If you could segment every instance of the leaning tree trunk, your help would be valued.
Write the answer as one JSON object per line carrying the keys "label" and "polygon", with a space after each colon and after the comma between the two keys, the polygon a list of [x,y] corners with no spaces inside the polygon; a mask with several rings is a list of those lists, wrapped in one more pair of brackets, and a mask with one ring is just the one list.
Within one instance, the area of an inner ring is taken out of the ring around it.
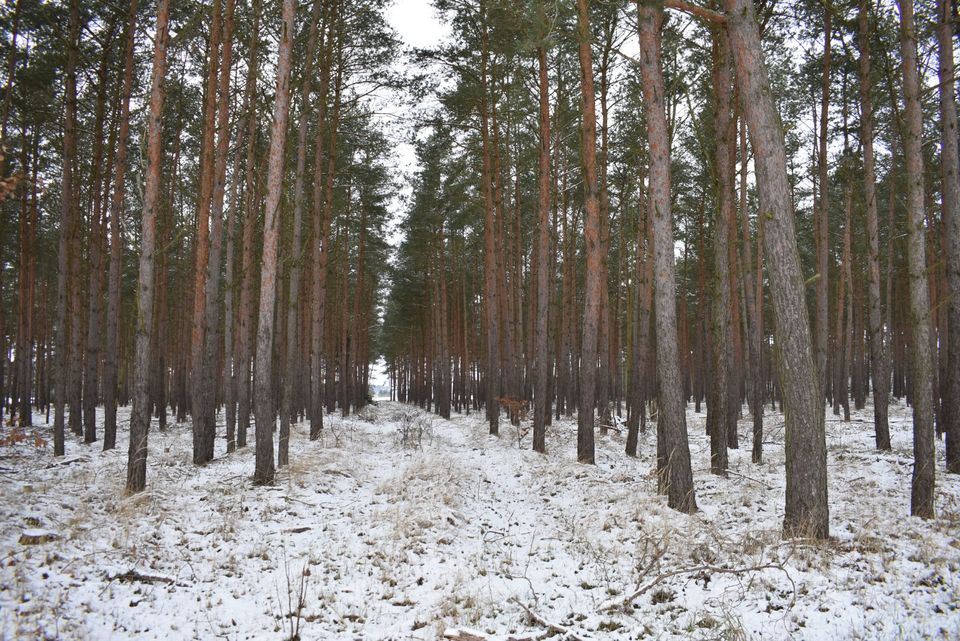
{"label": "leaning tree trunk", "polygon": [[271,137],[268,160],[268,177],[265,207],[263,247],[255,371],[255,403],[256,437],[254,483],[260,485],[270,484],[274,481],[273,434],[275,419],[272,372],[274,312],[277,286],[277,260],[280,225],[279,207],[282,194],[284,153],[289,107],[289,86],[292,46],[294,36],[296,0],[284,0],[282,7],[282,20],[277,69],[276,90]]}
{"label": "leaning tree trunk", "polygon": [[148,437],[151,407],[149,390],[151,353],[150,354],[154,296],[154,274],[157,213],[160,203],[160,185],[163,153],[162,142],[162,121],[168,37],[169,0],[160,0],[158,5],[149,112],[147,124],[147,169],[142,216],[142,233],[139,271],[136,331],[136,351],[133,369],[134,389],[130,429],[126,490],[131,493],[140,492],[145,488]]}
{"label": "leaning tree trunk", "polygon": [[912,482],[911,515],[926,518],[934,518],[935,447],[934,438],[932,359],[929,336],[930,305],[925,252],[922,126],[917,55],[917,47],[912,0],[898,0],[900,11],[900,40],[903,64],[904,124],[903,138],[907,180],[907,261],[910,307],[913,422],[914,426],[914,465]]}
{"label": "leaning tree trunk", "polygon": [[752,2],[748,0],[724,0],[738,86],[754,152],[761,211],[764,221],[764,246],[771,286],[778,353],[779,386],[785,415],[786,495],[784,536],[809,536],[825,539],[829,533],[824,415],[805,299],[805,287],[801,271],[794,224],[794,213],[787,168],[782,126],[771,91]]}
{"label": "leaning tree trunk", "polygon": [[658,441],[662,443],[664,469],[658,469],[670,507],[689,514],[697,510],[693,485],[677,339],[675,264],[670,191],[670,145],[667,127],[661,53],[661,29],[664,17],[662,5],[638,0],[639,16],[640,60],[650,160],[649,175],[649,214],[652,218],[653,233],[654,293],[657,377],[658,381]]}

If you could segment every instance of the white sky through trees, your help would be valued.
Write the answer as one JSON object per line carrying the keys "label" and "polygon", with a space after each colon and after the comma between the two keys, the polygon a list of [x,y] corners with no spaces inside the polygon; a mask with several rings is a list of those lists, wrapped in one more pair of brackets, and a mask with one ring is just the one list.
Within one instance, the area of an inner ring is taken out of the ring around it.
{"label": "white sky through trees", "polygon": [[[451,31],[431,4],[431,0],[396,0],[386,11],[387,21],[396,32],[404,49],[437,47]],[[417,166],[415,150],[410,141],[413,123],[405,118],[409,110],[403,96],[391,95],[386,97],[378,107],[381,112],[386,132],[393,143],[392,153],[394,165],[400,174],[413,176]],[[402,176],[397,174],[401,181],[398,185],[400,194],[392,199],[390,224],[387,241],[396,247],[402,239],[397,225],[402,219],[410,189],[409,184],[402,180]],[[388,376],[383,359],[379,359],[371,367],[370,376],[371,386],[376,388],[388,385]],[[404,62],[402,57],[396,64],[401,68]]]}

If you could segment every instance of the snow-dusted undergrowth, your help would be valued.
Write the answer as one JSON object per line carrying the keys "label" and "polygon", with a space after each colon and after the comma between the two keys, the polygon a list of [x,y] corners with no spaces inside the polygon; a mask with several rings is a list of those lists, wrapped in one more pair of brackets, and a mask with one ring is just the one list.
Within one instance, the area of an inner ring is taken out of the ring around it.
{"label": "snow-dusted undergrowth", "polygon": [[909,410],[892,408],[893,453],[874,452],[870,407],[846,424],[827,418],[832,540],[825,543],[782,541],[779,536],[783,499],[783,418],[768,416],[764,465],[749,462],[749,418],[741,423],[743,450],[731,451],[729,479],[711,476],[703,415],[688,413],[699,513],[691,517],[672,512],[655,492],[652,431],[642,435],[640,459],[623,456],[623,438],[615,432],[598,438],[597,466],[575,463],[575,423],[565,420],[549,428],[547,457],[517,447],[517,431],[504,422],[502,438],[487,437],[481,415],[459,416],[448,422],[397,404],[383,403],[350,420],[329,416],[322,442],[308,442],[306,425],[294,426],[290,467],[280,472],[276,487],[252,488],[252,449],[226,456],[219,440],[216,461],[199,470],[191,464],[189,425],[151,433],[147,492],[124,498],[126,440],[108,454],[68,439],[68,456],[59,460],[27,443],[0,450],[0,635],[6,639],[287,639],[298,630],[302,639],[431,639],[466,628],[491,638],[672,639],[960,639],[960,478],[944,476],[941,451],[938,466],[937,521],[926,522],[908,517],[911,456]]}

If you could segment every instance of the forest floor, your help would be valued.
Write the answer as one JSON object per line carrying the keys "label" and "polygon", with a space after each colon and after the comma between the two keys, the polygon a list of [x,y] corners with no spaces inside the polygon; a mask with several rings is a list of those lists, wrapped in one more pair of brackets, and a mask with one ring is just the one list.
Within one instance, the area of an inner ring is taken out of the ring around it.
{"label": "forest floor", "polygon": [[[943,474],[943,452],[938,450],[937,519],[925,522],[908,516],[912,454],[909,409],[892,407],[893,452],[874,452],[870,407],[846,424],[828,415],[831,540],[822,542],[780,540],[784,493],[782,415],[767,416],[763,465],[750,463],[749,416],[740,422],[742,449],[730,451],[730,478],[711,476],[703,414],[687,413],[699,513],[689,516],[671,511],[655,490],[653,430],[642,435],[639,459],[623,455],[623,435],[614,432],[597,438],[597,466],[575,463],[575,422],[565,420],[549,428],[547,457],[531,453],[529,433],[518,448],[518,431],[503,420],[500,439],[488,435],[481,415],[457,416],[449,422],[400,404],[383,402],[350,419],[328,416],[322,441],[309,442],[307,424],[294,426],[290,466],[280,472],[274,487],[252,487],[253,449],[227,456],[219,439],[216,460],[201,469],[191,465],[189,424],[151,433],[147,492],[124,498],[126,434],[112,453],[68,439],[66,457],[55,461],[49,449],[26,443],[0,448],[0,639],[283,639],[352,640],[461,638],[518,639],[960,639],[960,478]],[[47,425],[38,434],[51,441]]]}

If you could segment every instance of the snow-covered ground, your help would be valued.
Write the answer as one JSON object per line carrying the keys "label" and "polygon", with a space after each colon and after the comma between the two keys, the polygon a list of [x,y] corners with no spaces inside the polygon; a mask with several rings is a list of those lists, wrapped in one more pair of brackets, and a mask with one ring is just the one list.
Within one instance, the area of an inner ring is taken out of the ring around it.
{"label": "snow-covered ground", "polygon": [[126,435],[109,454],[69,439],[65,459],[27,443],[0,448],[0,637],[7,639],[288,639],[296,629],[304,640],[399,640],[478,635],[493,639],[884,639],[960,639],[960,478],[945,476],[939,451],[936,521],[925,522],[908,516],[912,448],[908,409],[893,407],[893,452],[874,452],[870,407],[847,425],[828,416],[831,541],[819,543],[780,540],[783,506],[783,422],[777,415],[767,417],[763,465],[750,463],[748,416],[740,423],[742,450],[731,451],[729,479],[711,476],[703,414],[687,414],[699,512],[691,517],[673,512],[655,492],[652,430],[642,436],[640,459],[626,458],[621,434],[598,437],[596,466],[575,463],[575,423],[566,420],[549,428],[547,456],[535,455],[504,420],[501,438],[489,437],[480,415],[459,416],[448,422],[399,404],[381,403],[357,418],[328,417],[322,442],[308,442],[306,424],[294,427],[290,467],[280,472],[276,487],[252,487],[252,449],[227,456],[219,440],[216,460],[202,469],[191,465],[189,425],[151,433],[147,492],[124,498]]}

